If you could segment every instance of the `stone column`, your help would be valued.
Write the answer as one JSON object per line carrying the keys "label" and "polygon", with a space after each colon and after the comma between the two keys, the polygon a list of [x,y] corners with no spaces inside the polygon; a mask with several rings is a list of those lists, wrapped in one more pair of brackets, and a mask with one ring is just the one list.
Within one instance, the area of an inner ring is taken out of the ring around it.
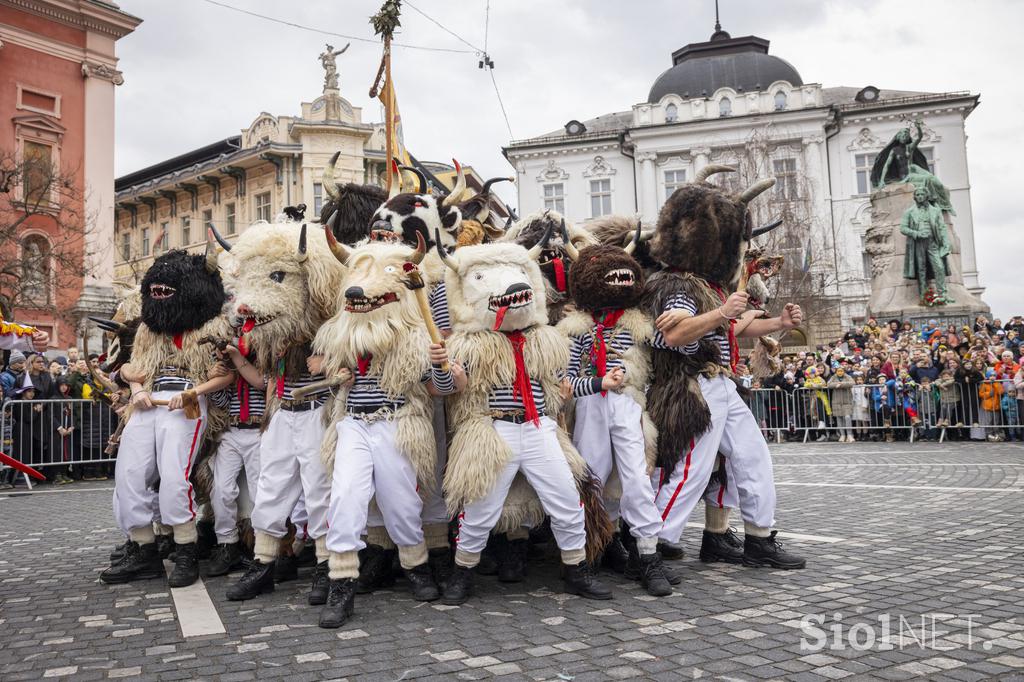
{"label": "stone column", "polygon": [[655,163],[657,156],[654,152],[637,152],[636,158],[640,165],[640,175],[641,179],[640,190],[641,203],[640,210],[641,215],[645,221],[651,221],[656,218],[659,208],[657,198],[657,181]]}

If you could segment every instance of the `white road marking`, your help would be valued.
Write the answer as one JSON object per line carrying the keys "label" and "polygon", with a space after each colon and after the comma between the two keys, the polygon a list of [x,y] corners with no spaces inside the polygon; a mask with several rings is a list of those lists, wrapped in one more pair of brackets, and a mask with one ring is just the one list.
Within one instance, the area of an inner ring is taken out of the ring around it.
{"label": "white road marking", "polygon": [[7,490],[0,494],[0,499],[4,498],[19,497],[43,494],[61,494],[85,492],[107,491],[110,492],[114,490],[114,487],[81,487],[76,489],[69,488],[51,489],[41,490],[37,488],[32,490],[17,489]]}
{"label": "white road marking", "polygon": [[[191,586],[180,588],[169,588],[173,600],[182,635],[186,638],[214,634],[225,634],[226,630],[217,610],[210,597],[201,577]],[[168,575],[173,571],[173,563],[165,560],[164,564]]]}
{"label": "white road marking", "polygon": [[994,488],[939,486],[893,485],[875,484],[839,483],[780,482],[775,482],[776,486],[832,487],[842,487],[909,490],[956,492],[1008,492],[1019,493],[1024,492],[1024,488]]}
{"label": "white road marking", "polygon": [[[815,542],[834,543],[843,542],[845,539],[836,537],[804,534],[795,533],[783,531],[779,531],[777,535],[781,538],[785,538],[797,540],[803,540]],[[705,524],[694,522],[688,522],[687,527],[695,528],[703,530]]]}

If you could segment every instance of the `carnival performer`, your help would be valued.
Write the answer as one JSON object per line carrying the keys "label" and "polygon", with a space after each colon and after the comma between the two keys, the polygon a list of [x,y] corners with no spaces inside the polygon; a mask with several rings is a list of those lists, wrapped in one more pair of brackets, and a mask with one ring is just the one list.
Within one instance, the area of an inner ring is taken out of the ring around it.
{"label": "carnival performer", "polygon": [[37,328],[5,321],[0,313],[0,350],[10,350],[44,352],[49,348],[49,334]]}

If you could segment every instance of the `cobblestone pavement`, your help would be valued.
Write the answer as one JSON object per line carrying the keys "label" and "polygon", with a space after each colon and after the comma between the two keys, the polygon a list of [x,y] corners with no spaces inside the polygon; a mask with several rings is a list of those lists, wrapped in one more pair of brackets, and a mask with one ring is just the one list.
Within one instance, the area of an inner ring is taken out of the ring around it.
{"label": "cobblestone pavement", "polygon": [[773,446],[779,490],[779,524],[791,536],[786,546],[809,557],[808,569],[791,572],[698,563],[699,528],[687,530],[686,559],[676,564],[685,578],[672,597],[653,600],[632,583],[614,578],[615,600],[592,602],[561,594],[554,562],[535,563],[525,585],[500,585],[491,578],[478,578],[478,597],[461,608],[412,602],[401,582],[396,589],[356,598],[357,617],[340,632],[316,628],[318,610],[305,604],[308,579],[281,585],[275,593],[244,604],[224,600],[228,577],[204,581],[227,634],[182,638],[180,614],[165,583],[159,579],[109,588],[96,580],[111,547],[120,541],[109,511],[111,483],[80,484],[28,494],[0,494],[0,680],[139,678],[237,680],[261,678],[379,680],[440,679],[608,680],[623,679],[928,679],[973,680],[1024,676],[1024,576],[1021,571],[1024,500],[1024,447],[1013,444],[831,444]]}

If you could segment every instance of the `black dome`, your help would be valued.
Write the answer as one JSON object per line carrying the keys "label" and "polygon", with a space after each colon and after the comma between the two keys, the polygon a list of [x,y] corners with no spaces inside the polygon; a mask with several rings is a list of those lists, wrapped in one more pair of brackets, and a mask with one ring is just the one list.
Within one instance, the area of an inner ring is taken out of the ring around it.
{"label": "black dome", "polygon": [[707,42],[690,44],[673,53],[673,66],[658,77],[649,93],[648,102],[655,103],[668,94],[674,94],[684,98],[708,97],[721,87],[729,87],[741,92],[764,90],[774,81],[784,80],[795,86],[803,85],[803,81],[795,68],[783,59],[768,54],[769,41],[753,36],[732,39],[725,31],[719,31]]}

